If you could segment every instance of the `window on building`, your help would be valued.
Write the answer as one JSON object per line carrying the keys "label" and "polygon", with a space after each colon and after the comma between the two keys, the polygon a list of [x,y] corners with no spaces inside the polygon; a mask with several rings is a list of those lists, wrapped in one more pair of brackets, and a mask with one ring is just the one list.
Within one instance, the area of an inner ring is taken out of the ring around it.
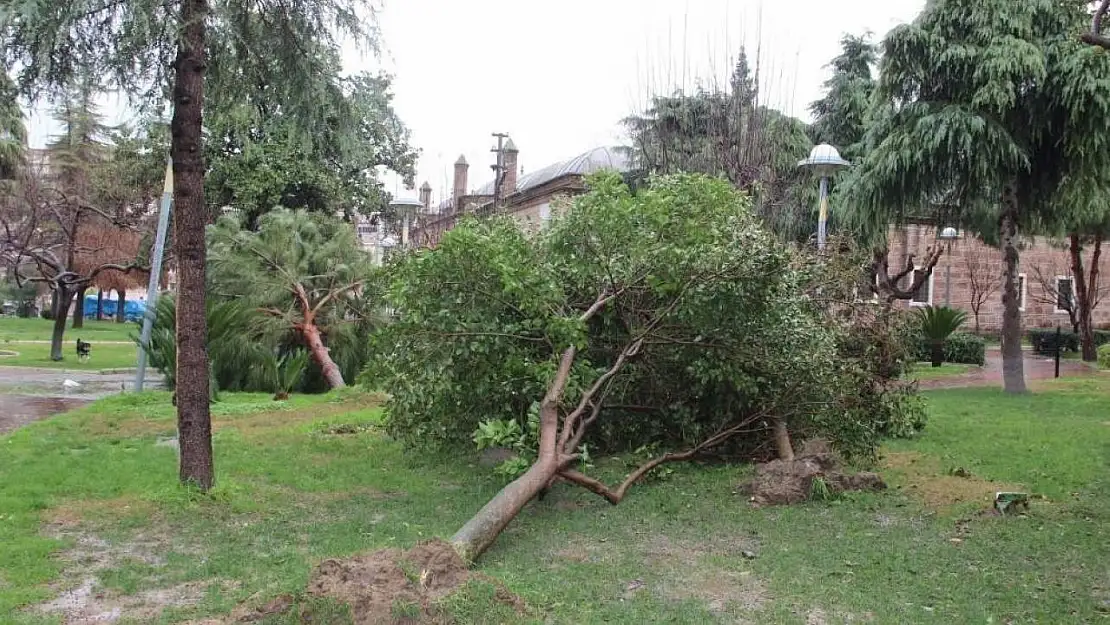
{"label": "window on building", "polygon": [[912,275],[912,281],[908,286],[912,286],[913,283],[922,280],[921,284],[913,294],[911,299],[910,304],[914,306],[927,306],[932,305],[933,297],[933,273],[920,269],[915,269]]}
{"label": "window on building", "polygon": [[1025,311],[1026,305],[1026,274],[1018,274],[1017,281],[1018,298],[1020,311]]}
{"label": "window on building", "polygon": [[1056,312],[1065,312],[1072,307],[1072,303],[1074,300],[1074,281],[1072,277],[1058,276],[1056,279]]}

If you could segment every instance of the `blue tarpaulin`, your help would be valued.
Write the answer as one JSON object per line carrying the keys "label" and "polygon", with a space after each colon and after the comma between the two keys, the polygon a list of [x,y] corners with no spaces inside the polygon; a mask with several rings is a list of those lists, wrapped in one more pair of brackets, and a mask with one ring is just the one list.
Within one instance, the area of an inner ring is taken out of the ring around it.
{"label": "blue tarpaulin", "polygon": [[[124,300],[124,311],[125,319],[129,321],[137,321],[142,319],[145,311],[145,301]],[[102,313],[105,318],[115,318],[117,313],[118,300],[112,299],[104,298],[102,302]],[[95,318],[97,311],[97,297],[94,295],[90,296],[86,296],[84,300],[84,316],[87,318]]]}

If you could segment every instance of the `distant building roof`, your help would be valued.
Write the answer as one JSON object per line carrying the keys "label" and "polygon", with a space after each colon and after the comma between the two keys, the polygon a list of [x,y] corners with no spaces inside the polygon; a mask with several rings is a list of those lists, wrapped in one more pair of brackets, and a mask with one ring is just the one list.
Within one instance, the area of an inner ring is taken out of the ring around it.
{"label": "distant building roof", "polygon": [[[615,170],[619,172],[627,172],[630,168],[630,161],[619,147],[598,147],[565,161],[552,164],[521,176],[518,181],[515,192],[524,191],[544,184],[567,175],[586,175],[603,170]],[[493,195],[493,181],[490,181],[473,194],[480,195]]]}

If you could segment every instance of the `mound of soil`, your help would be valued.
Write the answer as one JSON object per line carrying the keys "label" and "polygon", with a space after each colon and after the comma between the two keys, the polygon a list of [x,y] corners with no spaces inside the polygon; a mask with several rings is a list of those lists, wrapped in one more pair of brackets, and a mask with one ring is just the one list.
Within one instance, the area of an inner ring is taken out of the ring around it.
{"label": "mound of soil", "polygon": [[775,505],[800,503],[808,500],[812,497],[814,480],[819,478],[824,481],[831,495],[854,490],[881,490],[887,488],[879,474],[867,472],[852,474],[843,472],[836,457],[831,453],[815,453],[797,457],[792,461],[775,460],[757,465],[755,478],[740,488],[750,495],[753,505]]}
{"label": "mound of soil", "polygon": [[[437,612],[434,602],[454,592],[480,575],[471,571],[450,544],[441,540],[432,540],[417,545],[406,552],[395,549],[387,549],[342,560],[330,559],[322,562],[312,574],[307,590],[309,595],[330,599],[350,605],[355,625],[399,624],[414,625],[447,623],[450,619]],[[497,601],[516,606],[523,606],[522,602],[502,588],[498,593]]]}

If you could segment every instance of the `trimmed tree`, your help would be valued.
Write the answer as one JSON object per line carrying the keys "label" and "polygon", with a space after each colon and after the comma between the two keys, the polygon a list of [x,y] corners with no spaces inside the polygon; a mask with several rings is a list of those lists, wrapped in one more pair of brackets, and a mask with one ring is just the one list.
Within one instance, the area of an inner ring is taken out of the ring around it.
{"label": "trimmed tree", "polygon": [[1110,115],[1110,93],[1104,86],[1110,78],[1110,57],[1078,41],[1074,34],[1087,17],[1082,4],[1037,0],[1015,3],[1000,0],[935,0],[910,24],[897,27],[885,38],[876,106],[866,140],[868,151],[852,180],[851,205],[873,223],[903,222],[907,209],[931,212],[940,223],[961,222],[984,228],[991,223],[1004,257],[1002,345],[1005,390],[1012,393],[1025,392],[1021,343],[1021,316],[1017,290],[1018,232],[1040,220],[1055,220],[1071,211],[1077,198],[1087,202],[1098,193],[1110,168],[1110,147],[1103,123]]}

